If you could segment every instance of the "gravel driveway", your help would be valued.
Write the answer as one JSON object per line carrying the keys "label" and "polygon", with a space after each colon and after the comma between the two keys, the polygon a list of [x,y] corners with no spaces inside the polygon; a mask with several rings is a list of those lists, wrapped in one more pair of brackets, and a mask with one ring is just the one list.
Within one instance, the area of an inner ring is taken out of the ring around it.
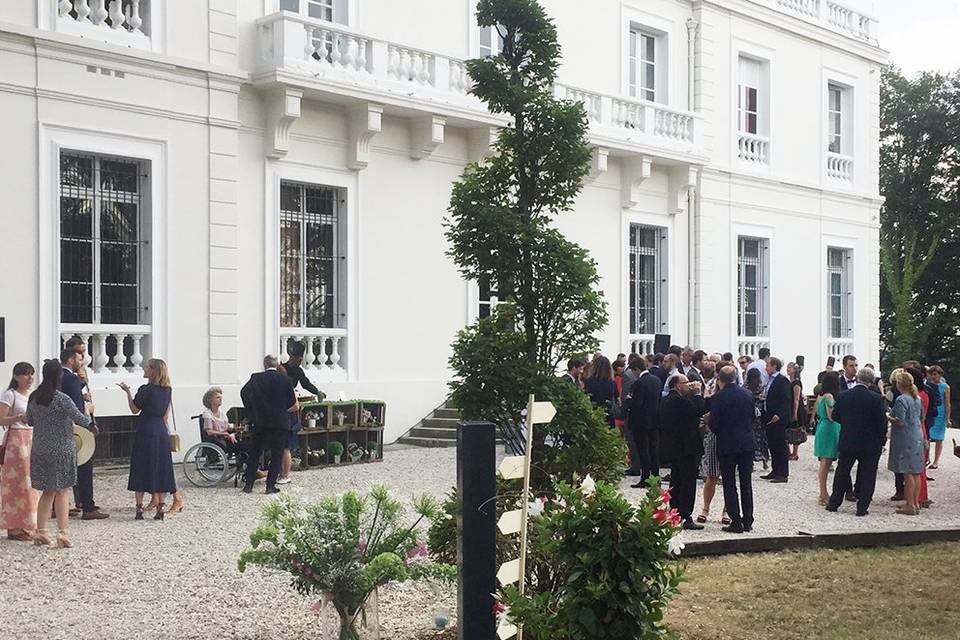
{"label": "gravel driveway", "polygon": [[[0,539],[0,639],[43,637],[49,640],[87,637],[105,640],[139,638],[319,639],[336,637],[331,610],[319,617],[310,611],[312,602],[292,592],[284,575],[270,575],[254,568],[244,574],[237,573],[236,561],[267,497],[260,493],[245,496],[231,485],[215,489],[186,488],[186,510],[161,522],[133,520],[132,495],[125,491],[126,473],[99,471],[95,477],[97,501],[112,515],[108,521],[72,522],[71,534],[76,546],[69,550],[44,549]],[[893,481],[883,457],[876,498],[869,517],[855,518],[853,505],[845,505],[837,515],[824,512],[817,504],[816,460],[812,458],[812,441],[801,447],[801,461],[791,463],[790,483],[772,485],[755,477],[756,521],[753,535],[793,534],[802,528],[829,530],[876,528],[960,527],[960,460],[946,454],[929,490],[935,505],[916,519],[894,515],[891,501]],[[401,498],[427,492],[440,496],[455,484],[455,450],[449,449],[389,448],[382,463],[296,473],[294,488],[310,496],[356,489],[361,491],[383,481]],[[455,593],[438,594],[413,583],[383,589],[379,602],[383,639],[410,639],[431,628],[434,611],[439,607],[455,608]],[[723,499],[719,492],[706,531],[684,533],[688,540],[723,537],[718,520]],[[622,486],[627,495],[638,495],[626,479]],[[950,429],[947,442],[960,433]]]}

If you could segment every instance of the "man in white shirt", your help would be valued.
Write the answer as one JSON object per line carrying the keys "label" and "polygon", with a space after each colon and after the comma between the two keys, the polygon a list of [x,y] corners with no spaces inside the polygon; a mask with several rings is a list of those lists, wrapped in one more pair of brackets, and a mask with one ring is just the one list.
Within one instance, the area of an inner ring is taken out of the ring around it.
{"label": "man in white shirt", "polygon": [[761,347],[758,353],[758,359],[749,364],[744,375],[745,380],[750,370],[755,369],[759,370],[760,372],[762,384],[766,387],[769,377],[767,370],[767,366],[770,356],[770,349],[766,347]]}
{"label": "man in white shirt", "polygon": [[669,394],[669,382],[672,377],[681,373],[679,369],[680,362],[677,356],[673,354],[668,354],[664,357],[663,368],[667,373],[667,375],[663,385],[662,396],[665,397]]}

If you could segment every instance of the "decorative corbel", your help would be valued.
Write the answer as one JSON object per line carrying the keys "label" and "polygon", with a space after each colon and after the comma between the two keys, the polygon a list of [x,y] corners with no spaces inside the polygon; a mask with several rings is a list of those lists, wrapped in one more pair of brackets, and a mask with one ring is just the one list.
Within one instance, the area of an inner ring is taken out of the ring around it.
{"label": "decorative corbel", "polygon": [[648,156],[640,156],[624,160],[621,165],[621,205],[625,208],[632,208],[638,204],[640,196],[639,190],[643,182],[651,176],[652,168],[652,158]]}
{"label": "decorative corbel", "polygon": [[410,123],[411,157],[418,160],[428,158],[444,140],[445,117],[432,115],[412,119]]}
{"label": "decorative corbel", "polygon": [[367,167],[369,163],[370,145],[372,138],[381,131],[381,123],[383,106],[371,103],[367,103],[348,110],[348,136],[349,134],[347,167],[354,170],[361,170]]}
{"label": "decorative corbel", "polygon": [[483,126],[474,128],[468,130],[468,159],[472,162],[481,163],[490,155],[492,147],[496,141],[499,128]]}
{"label": "decorative corbel", "polygon": [[293,122],[300,117],[303,92],[298,89],[284,87],[268,94],[266,98],[266,132],[267,156],[274,158],[282,158],[289,152],[289,132]]}
{"label": "decorative corbel", "polygon": [[595,180],[600,174],[605,173],[608,169],[608,164],[609,150],[602,147],[593,147],[591,153],[590,170],[588,176],[588,180]]}
{"label": "decorative corbel", "polygon": [[672,168],[669,174],[669,189],[668,212],[672,214],[678,214],[687,210],[688,206],[688,197],[695,192],[699,173],[699,169],[693,166],[685,165]]}

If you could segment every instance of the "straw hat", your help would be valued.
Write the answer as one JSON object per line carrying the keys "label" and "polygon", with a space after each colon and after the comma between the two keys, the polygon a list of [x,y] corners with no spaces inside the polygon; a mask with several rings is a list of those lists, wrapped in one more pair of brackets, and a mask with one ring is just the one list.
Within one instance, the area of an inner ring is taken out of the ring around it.
{"label": "straw hat", "polygon": [[93,457],[95,450],[95,439],[93,434],[88,429],[75,425],[73,426],[74,440],[77,457],[77,466],[83,465]]}

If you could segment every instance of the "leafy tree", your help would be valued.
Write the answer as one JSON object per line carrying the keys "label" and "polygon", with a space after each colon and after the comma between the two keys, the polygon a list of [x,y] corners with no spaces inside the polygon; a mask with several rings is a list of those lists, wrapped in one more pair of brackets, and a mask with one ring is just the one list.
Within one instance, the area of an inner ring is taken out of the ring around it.
{"label": "leafy tree", "polygon": [[925,73],[909,80],[892,66],[883,72],[881,91],[881,188],[886,200],[881,214],[881,337],[884,349],[884,368],[889,369],[905,359],[921,356],[929,361],[951,354],[960,345],[960,283],[950,276],[960,268],[960,186],[960,74],[946,75]]}

